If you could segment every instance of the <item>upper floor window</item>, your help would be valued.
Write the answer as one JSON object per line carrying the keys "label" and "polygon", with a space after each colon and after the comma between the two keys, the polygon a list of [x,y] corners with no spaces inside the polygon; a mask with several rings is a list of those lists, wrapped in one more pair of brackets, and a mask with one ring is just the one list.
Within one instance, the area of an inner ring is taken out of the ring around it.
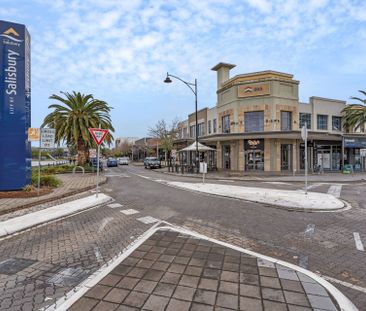
{"label": "upper floor window", "polygon": [[263,132],[264,130],[264,112],[262,111],[254,111],[252,112],[245,112],[244,115],[244,127],[245,132]]}
{"label": "upper floor window", "polygon": [[311,129],[311,114],[309,113],[300,113],[299,116],[299,128],[301,129],[305,124],[306,122],[306,125],[307,129]]}
{"label": "upper floor window", "polygon": [[205,125],[202,121],[202,123],[199,123],[198,126],[198,136],[201,137],[199,136],[204,136],[205,134]]}
{"label": "upper floor window", "polygon": [[196,129],[195,125],[191,125],[193,126],[190,126],[190,137],[195,137],[196,135]]}
{"label": "upper floor window", "polygon": [[255,111],[253,112],[245,112],[244,114],[244,118],[245,132],[259,132],[264,131],[264,112],[262,111]]}
{"label": "upper floor window", "polygon": [[320,130],[327,130],[328,128],[328,115],[322,115],[318,114],[317,117],[317,129]]}
{"label": "upper floor window", "polygon": [[341,131],[342,129],[342,118],[337,116],[332,116],[332,130],[337,131]]}
{"label": "upper floor window", "polygon": [[230,115],[227,115],[222,117],[222,133],[230,133]]}
{"label": "upper floor window", "polygon": [[292,113],[287,111],[281,111],[281,131],[290,131],[292,128]]}
{"label": "upper floor window", "polygon": [[211,120],[209,120],[208,123],[208,134],[211,134]]}
{"label": "upper floor window", "polygon": [[213,133],[216,133],[217,131],[217,119],[214,119],[213,122]]}

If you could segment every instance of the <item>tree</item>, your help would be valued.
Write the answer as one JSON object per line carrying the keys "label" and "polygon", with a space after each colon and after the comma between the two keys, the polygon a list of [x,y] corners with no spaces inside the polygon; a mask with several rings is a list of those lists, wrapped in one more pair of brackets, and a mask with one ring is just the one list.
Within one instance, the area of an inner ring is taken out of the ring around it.
{"label": "tree", "polygon": [[118,149],[124,157],[125,156],[129,156],[129,155],[131,151],[132,145],[129,141],[128,139],[124,139],[118,147]]}
{"label": "tree", "polygon": [[178,126],[179,122],[178,119],[174,119],[169,127],[163,118],[162,120],[157,121],[159,122],[154,126],[155,127],[149,128],[149,134],[154,137],[159,139],[160,141],[160,145],[164,150],[166,153],[170,164],[170,156],[171,152],[173,149],[173,142],[177,139],[179,130],[178,131]]}
{"label": "tree", "polygon": [[[351,99],[359,101],[361,103],[353,104],[349,104],[342,110],[343,122],[343,127],[346,129],[351,129],[356,130],[361,127],[363,127],[366,122],[366,99],[364,99],[357,97],[351,97]],[[358,91],[365,96],[366,96],[366,92],[361,90]]]}
{"label": "tree", "polygon": [[[89,156],[89,148],[96,146],[87,128],[98,128],[99,126],[104,129],[108,129],[112,132],[115,132],[111,122],[110,112],[112,108],[105,102],[94,98],[92,94],[83,94],[73,91],[72,93],[62,92],[66,98],[53,94],[50,98],[61,103],[53,104],[47,108],[55,110],[47,115],[44,120],[42,127],[46,126],[56,129],[56,143],[66,142],[67,145],[76,147],[78,154],[78,163],[82,165],[85,164]],[[113,139],[112,134],[108,134],[105,141],[110,144]]]}

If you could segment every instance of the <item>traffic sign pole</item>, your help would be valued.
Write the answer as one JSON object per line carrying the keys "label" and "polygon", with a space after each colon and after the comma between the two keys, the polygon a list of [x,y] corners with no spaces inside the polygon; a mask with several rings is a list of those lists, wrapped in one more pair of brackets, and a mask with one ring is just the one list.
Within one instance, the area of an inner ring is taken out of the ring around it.
{"label": "traffic sign pole", "polygon": [[38,166],[38,173],[37,190],[37,194],[39,197],[40,189],[40,182],[41,166],[41,137],[39,140],[39,149]]}
{"label": "traffic sign pole", "polygon": [[96,196],[98,199],[99,185],[99,170],[100,162],[99,164],[100,158],[99,160],[100,154],[100,145],[98,145],[97,154],[97,179],[96,192]]}

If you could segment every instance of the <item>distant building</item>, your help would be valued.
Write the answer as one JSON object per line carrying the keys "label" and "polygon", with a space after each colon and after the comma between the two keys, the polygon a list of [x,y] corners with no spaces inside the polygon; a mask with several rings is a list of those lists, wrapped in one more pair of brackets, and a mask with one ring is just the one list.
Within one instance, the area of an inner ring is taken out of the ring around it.
{"label": "distant building", "polygon": [[137,137],[120,137],[115,139],[115,148],[118,149],[121,145],[122,144],[127,141],[130,144],[134,144],[136,140],[140,139]]}
{"label": "distant building", "polygon": [[[349,132],[343,131],[341,110],[346,106],[346,101],[311,96],[308,103],[300,103],[298,95],[299,81],[295,80],[291,74],[273,71],[265,71],[236,75],[230,79],[230,71],[236,65],[220,63],[212,68],[217,74],[217,104],[211,108],[204,108],[198,111],[198,138],[200,142],[217,150],[215,160],[217,169],[251,172],[293,172],[303,170],[305,166],[304,159],[304,143],[301,138],[301,128],[306,124],[308,131],[308,166],[310,170],[319,169],[326,171],[340,171],[344,164],[352,164],[355,171],[365,169],[364,158],[360,158],[360,149],[366,148],[366,141],[365,128]],[[175,142],[175,147],[179,150],[195,141],[196,129],[195,113],[190,113],[186,121],[179,123],[179,137]]]}

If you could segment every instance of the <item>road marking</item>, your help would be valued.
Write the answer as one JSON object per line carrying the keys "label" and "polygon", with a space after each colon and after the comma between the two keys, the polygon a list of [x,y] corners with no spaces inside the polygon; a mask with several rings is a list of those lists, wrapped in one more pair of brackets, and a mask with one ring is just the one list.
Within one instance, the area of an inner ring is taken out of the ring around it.
{"label": "road marking", "polygon": [[355,232],[353,234],[355,242],[356,248],[356,249],[360,251],[364,251],[364,247],[360,237],[359,233]]}
{"label": "road marking", "polygon": [[151,224],[159,221],[159,220],[150,216],[145,216],[147,217],[138,218],[137,220],[145,224]]}
{"label": "road marking", "polygon": [[106,205],[111,208],[114,208],[123,207],[123,205],[118,203],[114,203]]}
{"label": "road marking", "polygon": [[315,231],[315,224],[308,224],[306,229],[305,230],[304,235],[305,233],[305,237],[310,239],[314,233]]}
{"label": "road marking", "polygon": [[366,288],[362,287],[346,282],[340,280],[318,273],[322,278],[330,282],[336,283],[344,286],[361,292],[366,293]]}
{"label": "road marking", "polygon": [[100,233],[106,226],[109,222],[113,220],[113,218],[112,217],[108,217],[104,219],[103,220],[101,224],[98,229],[98,233]]}
{"label": "road marking", "polygon": [[315,184],[308,185],[307,189],[310,190],[308,189],[312,189],[323,185],[323,183],[313,183]]}
{"label": "road marking", "polygon": [[342,185],[334,185],[330,186],[328,191],[327,193],[332,195],[337,198],[339,198],[341,193],[342,187]]}
{"label": "road marking", "polygon": [[278,182],[272,181],[274,182],[262,182],[265,183],[269,184],[282,185],[292,185],[290,183],[284,182]]}
{"label": "road marking", "polygon": [[299,260],[299,266],[305,269],[309,268],[308,267],[308,259],[309,259],[307,255],[301,254],[300,253]]}
{"label": "road marking", "polygon": [[121,214],[122,213],[126,215],[131,215],[139,213],[139,211],[132,209],[128,209],[126,210],[121,210]]}
{"label": "road marking", "polygon": [[96,258],[99,263],[104,262],[103,257],[101,254],[98,246],[95,246],[94,249],[94,253],[96,257]]}

